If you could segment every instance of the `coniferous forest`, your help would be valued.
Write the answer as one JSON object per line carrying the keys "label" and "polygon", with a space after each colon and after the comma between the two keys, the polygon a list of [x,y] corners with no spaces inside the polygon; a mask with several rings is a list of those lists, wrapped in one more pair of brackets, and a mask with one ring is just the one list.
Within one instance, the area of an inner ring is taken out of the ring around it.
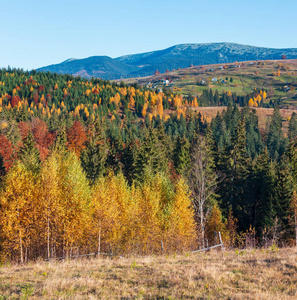
{"label": "coniferous forest", "polygon": [[[245,97],[206,91],[199,97],[183,97],[168,90],[160,91],[95,79],[88,80],[78,77],[12,69],[1,69],[0,74],[0,163],[1,178],[0,211],[0,254],[3,261],[27,262],[39,258],[48,259],[95,253],[128,254],[145,254],[188,251],[218,243],[213,233],[220,231],[225,245],[231,247],[279,245],[295,245],[297,240],[297,117],[294,112],[286,129],[276,103],[273,115],[268,121],[265,130],[260,130],[256,113],[249,103],[251,98],[263,104],[265,91],[258,91]],[[227,106],[226,110],[210,120],[192,108],[213,105]]]}

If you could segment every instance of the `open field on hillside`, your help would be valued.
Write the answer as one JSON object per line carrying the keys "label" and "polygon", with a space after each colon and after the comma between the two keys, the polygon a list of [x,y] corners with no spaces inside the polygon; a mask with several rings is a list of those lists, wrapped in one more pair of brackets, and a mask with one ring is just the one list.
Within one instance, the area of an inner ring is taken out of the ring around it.
{"label": "open field on hillside", "polygon": [[[259,126],[260,130],[265,130],[268,119],[273,115],[273,108],[252,108],[256,110],[256,113],[259,119]],[[218,112],[221,113],[222,111],[227,109],[227,107],[198,107],[196,108],[192,108],[193,110],[198,111],[206,117],[210,117],[210,119],[215,118]],[[287,132],[288,127],[289,123],[289,119],[294,111],[295,112],[297,113],[297,110],[285,109],[280,109],[281,117],[282,115],[283,124],[283,128],[284,132]]]}
{"label": "open field on hillside", "polygon": [[[267,60],[265,61],[250,61],[239,63],[240,67],[235,67],[235,63],[213,65],[195,66],[189,68],[173,71],[167,73],[149,77],[124,79],[124,83],[137,83],[141,85],[146,85],[149,81],[156,88],[164,88],[163,79],[168,78],[173,81],[166,87],[185,94],[201,95],[202,91],[209,88],[220,92],[227,91],[235,92],[238,95],[245,95],[251,92],[255,89],[264,89],[270,92],[267,100],[276,99],[280,97],[286,99],[285,103],[290,104],[295,104],[297,99],[295,90],[297,87],[297,60]],[[205,84],[199,84],[200,80],[205,81]],[[216,78],[218,81],[211,81]],[[277,75],[278,70],[281,72]],[[232,83],[229,79],[232,78]]]}
{"label": "open field on hillside", "polygon": [[297,248],[289,248],[280,250],[271,248],[266,250],[234,250],[172,256],[158,256],[108,259],[98,258],[56,262],[39,262],[23,266],[15,265],[0,267],[0,299],[297,299]]}

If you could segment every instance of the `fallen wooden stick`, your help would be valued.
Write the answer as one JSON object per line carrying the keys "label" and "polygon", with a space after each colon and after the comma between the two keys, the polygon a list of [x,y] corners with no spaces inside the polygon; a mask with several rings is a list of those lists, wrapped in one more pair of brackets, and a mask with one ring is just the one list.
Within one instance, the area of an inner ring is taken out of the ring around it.
{"label": "fallen wooden stick", "polygon": [[209,250],[214,248],[221,247],[223,248],[223,244],[220,244],[212,246],[206,248],[194,251],[192,251],[192,253],[196,253]]}

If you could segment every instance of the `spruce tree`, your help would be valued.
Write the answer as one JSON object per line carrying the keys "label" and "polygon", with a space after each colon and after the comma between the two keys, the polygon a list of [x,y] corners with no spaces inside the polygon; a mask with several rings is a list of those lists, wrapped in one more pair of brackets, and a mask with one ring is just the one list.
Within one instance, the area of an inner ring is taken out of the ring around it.
{"label": "spruce tree", "polygon": [[290,223],[290,220],[293,220],[293,213],[291,204],[293,196],[294,187],[292,174],[289,159],[285,156],[283,156],[280,163],[277,174],[277,197],[275,205],[275,211],[277,212],[277,216],[280,223],[281,228],[280,228],[287,238],[292,238],[293,234],[293,228]]}
{"label": "spruce tree", "polygon": [[255,162],[253,168],[253,172],[251,189],[250,198],[248,202],[249,206],[251,209],[251,213],[250,217],[251,223],[256,230],[259,235],[263,229],[264,230],[272,226],[275,215],[275,201],[277,192],[276,185],[276,174],[274,164],[270,162],[270,160],[267,149],[266,147],[263,152],[259,156]]}
{"label": "spruce tree", "polygon": [[297,136],[297,116],[295,112],[294,111],[292,115],[289,123],[288,136],[290,140],[293,139],[295,139]]}
{"label": "spruce tree", "polygon": [[179,174],[187,178],[188,176],[189,169],[191,164],[190,163],[191,158],[190,157],[190,144],[188,140],[185,136],[181,137],[179,136],[177,139],[173,155],[173,160],[175,168],[178,173]]}
{"label": "spruce tree", "polygon": [[223,208],[224,208],[226,213],[231,205],[235,216],[241,223],[243,226],[245,213],[244,208],[246,200],[247,184],[247,180],[250,170],[250,160],[249,160],[246,148],[246,139],[245,120],[243,119],[237,127],[232,137],[231,144],[230,146],[225,148],[221,153],[218,168],[224,175],[224,179],[220,185],[220,194],[222,201]]}
{"label": "spruce tree", "polygon": [[270,154],[273,159],[277,159],[277,160],[282,156],[285,151],[286,147],[286,141],[284,138],[282,128],[282,118],[280,112],[278,108],[274,108],[274,111],[271,122],[270,122],[266,140],[267,146]]}
{"label": "spruce tree", "polygon": [[23,142],[23,146],[20,148],[19,155],[20,160],[22,161],[26,168],[36,174],[39,170],[41,161],[40,160],[39,150],[36,148],[34,138],[32,131],[29,131],[26,137]]}
{"label": "spruce tree", "polygon": [[146,168],[150,170],[153,174],[158,172],[162,172],[167,173],[168,171],[168,166],[169,158],[166,151],[167,147],[159,140],[158,135],[156,129],[151,128],[148,134],[144,140],[141,146],[138,150],[137,159],[135,168],[136,170],[136,175],[137,179],[141,180],[143,173]]}
{"label": "spruce tree", "polygon": [[93,185],[99,175],[104,173],[106,169],[107,150],[107,146],[104,139],[99,132],[96,136],[94,132],[88,143],[86,147],[82,152],[80,156],[82,166],[85,172],[87,177]]}
{"label": "spruce tree", "polygon": [[123,165],[123,171],[124,175],[129,183],[130,184],[132,184],[132,182],[135,177],[136,169],[135,170],[137,160],[138,150],[140,144],[139,140],[135,139],[131,131],[129,131],[128,134],[127,141],[123,150],[122,156],[121,157],[121,161]]}

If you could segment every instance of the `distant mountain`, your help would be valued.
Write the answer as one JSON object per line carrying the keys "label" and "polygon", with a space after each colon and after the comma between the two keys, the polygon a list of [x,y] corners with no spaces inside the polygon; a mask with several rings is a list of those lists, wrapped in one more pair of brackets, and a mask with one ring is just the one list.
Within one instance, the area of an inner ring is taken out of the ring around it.
{"label": "distant mountain", "polygon": [[64,74],[70,74],[76,76],[80,76],[89,78],[94,77],[102,78],[107,79],[117,79],[122,77],[127,78],[130,73],[137,71],[138,67],[131,65],[126,64],[111,58],[107,56],[94,56],[89,58],[81,59],[69,59],[59,64],[50,65],[42,68],[37,69],[37,71],[48,71],[53,73]]}
{"label": "distant mountain", "polygon": [[276,60],[281,59],[282,55],[286,55],[287,59],[297,59],[297,48],[282,49],[258,47],[231,43],[210,43],[208,44],[184,44],[178,45],[162,50],[138,54],[126,55],[113,59],[106,56],[95,56],[83,59],[69,59],[61,63],[44,67],[37,70],[40,71],[48,71],[63,74],[70,74],[75,76],[92,77],[97,77],[105,79],[115,79],[144,76],[152,75],[157,69],[162,73],[169,70],[188,67],[192,64],[197,65],[218,64],[238,61],[257,60]]}

